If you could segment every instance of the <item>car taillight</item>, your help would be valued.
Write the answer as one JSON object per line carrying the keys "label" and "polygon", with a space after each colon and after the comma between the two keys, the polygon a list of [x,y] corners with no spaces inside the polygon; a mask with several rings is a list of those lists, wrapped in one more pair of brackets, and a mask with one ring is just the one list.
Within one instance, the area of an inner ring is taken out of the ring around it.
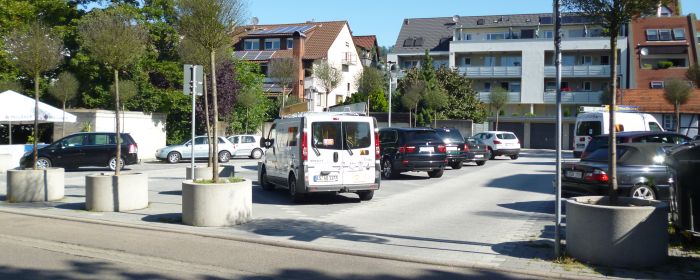
{"label": "car taillight", "polygon": [[403,147],[399,147],[399,152],[402,153],[414,153],[416,149],[416,147],[414,146],[406,146],[404,145]]}
{"label": "car taillight", "polygon": [[138,148],[136,144],[130,144],[129,147],[128,153],[133,154],[137,153],[138,152]]}
{"label": "car taillight", "polygon": [[380,149],[379,136],[378,132],[376,132],[374,133],[375,149],[375,160],[380,160],[381,156]]}
{"label": "car taillight", "polygon": [[497,140],[494,140],[493,143],[497,145],[500,144],[501,144],[503,143]]}
{"label": "car taillight", "polygon": [[579,141],[583,142],[587,139],[585,137],[581,137],[580,136]]}
{"label": "car taillight", "polygon": [[301,141],[302,153],[302,159],[303,161],[307,161],[308,159],[308,149],[307,132],[303,132]]}
{"label": "car taillight", "polygon": [[470,150],[468,144],[464,144],[463,151],[465,152],[469,152]]}
{"label": "car taillight", "polygon": [[442,145],[439,145],[438,148],[438,152],[441,153],[446,153],[446,146]]}
{"label": "car taillight", "polygon": [[584,178],[585,180],[590,181],[596,182],[607,183],[609,179],[607,174],[604,171],[600,170],[594,170],[593,172],[585,173]]}

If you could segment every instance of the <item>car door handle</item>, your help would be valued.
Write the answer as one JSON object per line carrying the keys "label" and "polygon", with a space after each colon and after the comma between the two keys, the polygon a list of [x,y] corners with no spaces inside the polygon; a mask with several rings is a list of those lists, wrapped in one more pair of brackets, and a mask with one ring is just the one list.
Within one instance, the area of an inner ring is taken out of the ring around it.
{"label": "car door handle", "polygon": [[333,161],[337,163],[339,159],[339,155],[338,152],[334,152],[333,157]]}

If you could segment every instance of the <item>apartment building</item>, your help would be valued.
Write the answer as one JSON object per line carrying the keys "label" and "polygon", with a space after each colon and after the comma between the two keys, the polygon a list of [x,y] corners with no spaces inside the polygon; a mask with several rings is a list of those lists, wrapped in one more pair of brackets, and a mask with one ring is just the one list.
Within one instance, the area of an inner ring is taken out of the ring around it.
{"label": "apartment building", "polygon": [[[434,67],[444,66],[458,69],[463,74],[472,79],[482,101],[488,104],[490,91],[497,86],[509,91],[509,102],[502,114],[498,129],[515,131],[525,148],[551,148],[555,147],[554,130],[556,92],[553,37],[554,33],[554,22],[551,13],[537,14],[426,18],[413,18],[404,20],[393,51],[386,60],[396,62],[402,70],[419,66],[426,49],[433,59]],[[564,148],[571,147],[575,114],[579,106],[601,106],[601,96],[607,87],[611,69],[610,46],[609,38],[603,35],[603,29],[586,18],[573,14],[565,14],[562,18],[562,98],[565,116],[564,123]],[[620,84],[622,88],[628,87],[627,76],[628,56],[627,31],[622,29],[618,41]]]}
{"label": "apartment building", "polygon": [[[250,25],[241,27],[233,39],[234,55],[240,59],[259,63],[263,72],[267,75],[269,63],[272,59],[290,57],[295,59],[299,67],[297,71],[298,82],[294,86],[291,95],[297,96],[301,100],[309,102],[309,109],[313,111],[321,111],[328,106],[332,106],[342,102],[356,91],[355,78],[362,70],[350,27],[347,21],[333,21],[329,22],[313,22],[267,25]],[[342,71],[342,81],[338,87],[329,93],[325,92],[318,79],[313,76],[314,64],[327,62],[334,67]],[[264,88],[268,96],[278,96],[283,89],[270,79],[266,77]]]}

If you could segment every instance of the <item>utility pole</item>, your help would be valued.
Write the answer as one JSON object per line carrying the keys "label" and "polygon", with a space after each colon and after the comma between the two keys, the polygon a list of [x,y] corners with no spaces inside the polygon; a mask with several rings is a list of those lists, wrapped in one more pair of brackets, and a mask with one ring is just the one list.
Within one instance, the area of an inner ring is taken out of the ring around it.
{"label": "utility pole", "polygon": [[392,85],[393,81],[392,72],[392,65],[396,64],[393,62],[387,61],[386,65],[387,65],[388,74],[389,80],[389,88],[388,93],[389,97],[388,118],[388,127],[392,127]]}
{"label": "utility pole", "polygon": [[555,54],[556,76],[556,169],[555,210],[555,257],[562,256],[561,243],[561,204],[562,162],[561,152],[562,144],[562,116],[561,93],[561,61],[562,57],[561,48],[561,36],[560,32],[561,26],[561,15],[560,10],[561,4],[561,0],[554,0],[554,19],[555,23],[554,36]]}
{"label": "utility pole", "polygon": [[191,165],[190,176],[193,181],[195,179],[194,175],[195,163],[195,112],[196,107],[195,98],[199,95],[203,95],[203,90],[197,85],[203,83],[203,67],[200,65],[194,65],[184,64],[184,80],[183,91],[185,95],[189,94],[192,96],[191,103],[192,107],[191,122]]}

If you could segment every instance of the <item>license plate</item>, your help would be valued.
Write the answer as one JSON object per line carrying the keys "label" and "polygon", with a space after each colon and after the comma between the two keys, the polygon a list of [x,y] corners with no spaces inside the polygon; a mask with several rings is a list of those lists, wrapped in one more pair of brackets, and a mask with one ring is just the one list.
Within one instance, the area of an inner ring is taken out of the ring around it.
{"label": "license plate", "polygon": [[420,147],[420,148],[419,152],[424,153],[430,153],[434,152],[434,148],[432,147]]}
{"label": "license plate", "polygon": [[578,178],[578,179],[582,178],[582,172],[578,171],[566,171],[565,174],[566,177],[574,178]]}
{"label": "license plate", "polygon": [[473,157],[478,158],[483,158],[483,155],[476,155]]}
{"label": "license plate", "polygon": [[456,151],[459,149],[456,147],[447,147],[446,150],[449,151]]}
{"label": "license plate", "polygon": [[314,182],[337,182],[338,180],[338,175],[336,174],[333,174],[329,175],[315,175],[314,178]]}

